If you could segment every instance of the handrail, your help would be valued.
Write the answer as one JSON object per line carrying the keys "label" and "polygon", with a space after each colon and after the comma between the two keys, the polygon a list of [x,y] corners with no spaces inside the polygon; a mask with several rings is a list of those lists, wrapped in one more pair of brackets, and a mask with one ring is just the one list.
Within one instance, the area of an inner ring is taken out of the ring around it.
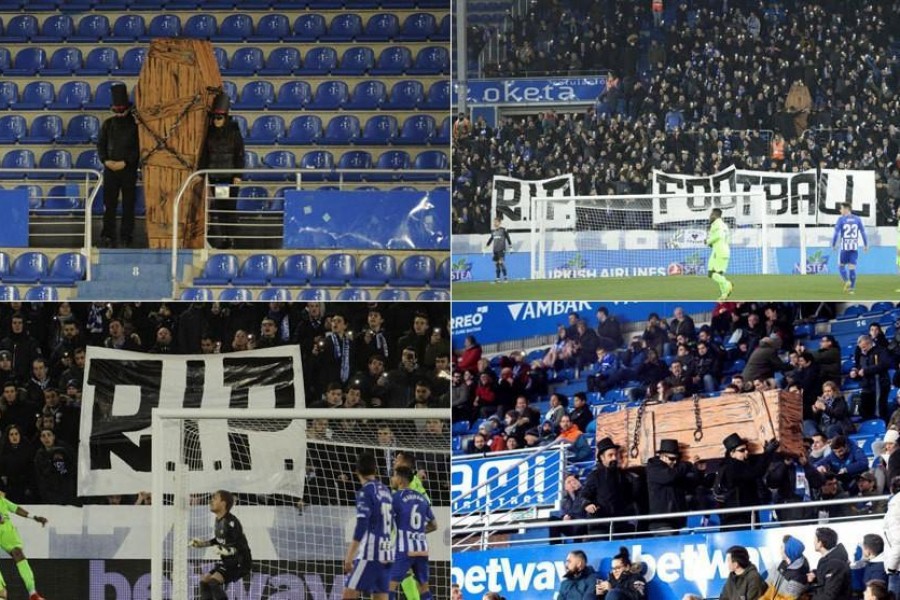
{"label": "handrail", "polygon": [[[386,174],[401,175],[407,173],[418,175],[435,176],[433,181],[409,181],[405,183],[430,184],[437,185],[444,181],[449,181],[450,174],[449,170],[439,169],[327,169],[300,169],[296,168],[252,168],[230,169],[203,169],[195,171],[185,178],[175,197],[173,208],[171,248],[171,278],[174,295],[178,285],[177,273],[179,242],[179,223],[180,205],[185,193],[197,177],[219,174],[223,175],[248,174],[295,174],[294,182],[298,189],[302,189],[303,178],[304,174],[317,177],[322,176],[338,176],[339,186],[345,183],[343,178],[345,174],[377,175]],[[256,181],[250,180],[242,180],[242,184],[256,185]],[[204,194],[204,213],[208,209]],[[403,184],[405,180],[399,179],[393,183]],[[282,180],[283,184],[289,180]],[[270,181],[266,183],[278,183]]]}

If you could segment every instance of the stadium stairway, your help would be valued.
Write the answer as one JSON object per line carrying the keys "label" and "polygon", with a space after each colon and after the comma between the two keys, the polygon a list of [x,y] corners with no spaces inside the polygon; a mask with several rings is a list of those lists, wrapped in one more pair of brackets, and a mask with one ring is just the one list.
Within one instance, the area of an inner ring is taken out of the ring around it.
{"label": "stadium stairway", "polygon": [[[76,299],[81,300],[132,300],[138,298],[171,299],[173,293],[171,279],[171,252],[167,250],[133,249],[103,249],[94,254],[90,281],[78,282]],[[179,252],[179,273],[183,272],[185,265],[194,261],[194,250],[184,250]]]}

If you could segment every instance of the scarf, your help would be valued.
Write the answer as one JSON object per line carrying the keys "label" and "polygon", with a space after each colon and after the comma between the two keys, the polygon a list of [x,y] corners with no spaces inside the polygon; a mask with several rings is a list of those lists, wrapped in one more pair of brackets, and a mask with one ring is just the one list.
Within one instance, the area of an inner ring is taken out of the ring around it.
{"label": "scarf", "polygon": [[334,356],[340,363],[340,379],[344,384],[348,381],[350,374],[350,356],[349,340],[348,336],[340,337],[336,334],[332,332],[327,334],[331,342],[334,349]]}
{"label": "scarf", "polygon": [[376,348],[382,355],[386,360],[389,356],[389,351],[387,341],[384,334],[384,330],[376,332],[374,332]]}

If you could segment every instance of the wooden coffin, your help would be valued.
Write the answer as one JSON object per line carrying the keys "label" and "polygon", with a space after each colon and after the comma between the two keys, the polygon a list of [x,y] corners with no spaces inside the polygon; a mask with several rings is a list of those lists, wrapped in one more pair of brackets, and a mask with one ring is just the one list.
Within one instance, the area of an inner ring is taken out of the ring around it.
{"label": "wooden coffin", "polygon": [[641,417],[637,438],[637,456],[633,455],[635,431],[638,426],[639,409],[635,407],[599,415],[597,419],[597,440],[610,436],[622,449],[619,463],[624,467],[634,467],[642,465],[654,455],[661,439],[678,439],[683,460],[688,460],[697,455],[703,460],[720,459],[724,456],[723,440],[732,433],[737,433],[748,441],[750,453],[761,453],[766,441],[776,437],[780,442],[779,451],[796,456],[803,452],[802,435],[802,400],[798,394],[779,391],[768,391],[725,395],[715,398],[702,398],[698,400],[702,437],[696,441],[694,436],[697,429],[694,399],[689,398],[679,401],[646,406]]}
{"label": "wooden coffin", "polygon": [[[207,113],[222,82],[212,45],[206,40],[163,38],[152,40],[144,65],[141,70],[135,95],[146,205],[147,230],[150,248],[171,248],[172,224],[175,197],[188,175],[197,168],[208,124]],[[192,185],[182,200],[178,217],[181,248],[203,248],[205,212],[203,208],[202,185]],[[164,147],[159,138],[166,138]]]}

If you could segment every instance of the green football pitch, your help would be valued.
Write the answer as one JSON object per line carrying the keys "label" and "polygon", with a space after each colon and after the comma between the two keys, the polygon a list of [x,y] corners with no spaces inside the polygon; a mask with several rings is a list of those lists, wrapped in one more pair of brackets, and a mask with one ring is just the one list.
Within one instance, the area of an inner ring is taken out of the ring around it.
{"label": "green football pitch", "polygon": [[[483,282],[453,283],[452,300],[716,300],[719,294],[717,285],[705,276],[677,276],[649,277],[539,280],[520,280],[501,283]],[[858,279],[854,295],[843,293],[840,277],[836,275],[755,275],[733,276],[729,278],[734,284],[734,290],[729,300],[738,301],[782,300],[789,301],[845,301],[849,302],[891,300],[900,299],[900,276],[876,275],[861,275]]]}

